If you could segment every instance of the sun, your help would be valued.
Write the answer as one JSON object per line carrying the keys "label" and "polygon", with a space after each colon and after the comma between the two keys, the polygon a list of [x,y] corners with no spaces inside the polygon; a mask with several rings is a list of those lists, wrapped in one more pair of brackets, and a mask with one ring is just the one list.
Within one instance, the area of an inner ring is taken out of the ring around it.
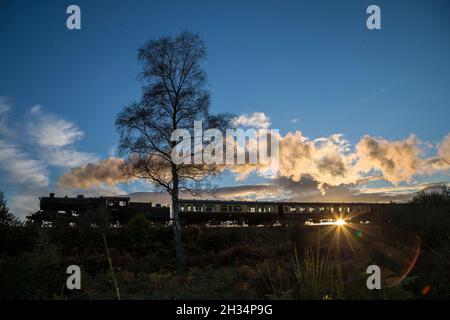
{"label": "sun", "polygon": [[345,220],[341,218],[340,218],[335,221],[335,225],[341,226],[346,224]]}

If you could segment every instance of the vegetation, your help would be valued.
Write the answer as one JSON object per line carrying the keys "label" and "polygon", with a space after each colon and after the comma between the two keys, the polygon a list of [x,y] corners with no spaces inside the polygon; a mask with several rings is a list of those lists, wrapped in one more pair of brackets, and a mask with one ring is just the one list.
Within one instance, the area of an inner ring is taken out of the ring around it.
{"label": "vegetation", "polygon": [[[84,218],[89,227],[69,227],[59,223],[49,229],[30,224],[0,224],[0,299],[306,299],[429,299],[450,297],[450,249],[448,195],[446,189],[436,194],[419,194],[413,201],[409,213],[401,212],[392,216],[392,221],[384,227],[370,226],[332,226],[310,227],[301,225],[288,227],[209,228],[202,226],[184,227],[182,242],[185,249],[187,270],[183,275],[176,274],[173,231],[170,227],[150,223],[143,215],[137,215],[125,226],[118,228],[102,226],[104,212],[92,213],[92,219]],[[82,273],[81,290],[69,290],[65,287],[67,267],[72,264],[79,265]],[[382,271],[382,290],[368,290],[366,267],[372,264],[378,264]],[[433,222],[426,218],[433,217]]]}
{"label": "vegetation", "polygon": [[417,233],[421,238],[422,240],[427,241],[437,242],[448,237],[450,233],[450,191],[447,186],[443,185],[440,190],[436,190],[429,192],[418,192],[412,199],[408,211],[402,211],[392,215],[391,220],[393,224],[401,227],[402,229]]}
{"label": "vegetation", "polygon": [[9,212],[9,208],[7,206],[5,197],[4,193],[0,191],[0,225],[7,226],[11,226],[17,224],[18,222],[17,220],[12,213]]}

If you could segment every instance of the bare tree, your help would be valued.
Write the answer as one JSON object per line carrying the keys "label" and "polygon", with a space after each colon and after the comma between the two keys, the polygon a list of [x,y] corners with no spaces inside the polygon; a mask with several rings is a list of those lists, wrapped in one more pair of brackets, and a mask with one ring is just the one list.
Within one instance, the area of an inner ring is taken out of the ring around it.
{"label": "bare tree", "polygon": [[210,175],[217,175],[221,172],[220,168],[212,165],[196,164],[177,164],[171,159],[171,154],[178,142],[171,139],[173,131],[177,129],[187,129],[192,132],[194,121],[202,121],[204,130],[213,127],[223,131],[231,122],[232,114],[209,115],[210,95],[206,88],[206,75],[201,66],[201,62],[206,58],[206,49],[204,44],[197,34],[183,32],[175,38],[165,37],[149,40],[138,50],[138,59],[142,66],[140,76],[143,92],[141,100],[128,105],[117,115],[116,127],[120,135],[120,152],[128,157],[123,169],[127,175],[150,180],[168,192],[172,199],[172,209],[176,256],[176,266],[178,274],[184,272],[185,263],[181,240],[181,229],[178,209],[179,195],[180,191],[194,192],[198,188],[198,184]]}

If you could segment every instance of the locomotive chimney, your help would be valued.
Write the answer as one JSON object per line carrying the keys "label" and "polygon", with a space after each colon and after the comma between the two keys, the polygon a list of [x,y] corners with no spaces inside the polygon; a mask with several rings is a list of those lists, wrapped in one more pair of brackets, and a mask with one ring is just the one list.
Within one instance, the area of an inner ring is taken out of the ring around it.
{"label": "locomotive chimney", "polygon": [[52,198],[54,198],[55,194],[56,193],[49,193],[49,197]]}

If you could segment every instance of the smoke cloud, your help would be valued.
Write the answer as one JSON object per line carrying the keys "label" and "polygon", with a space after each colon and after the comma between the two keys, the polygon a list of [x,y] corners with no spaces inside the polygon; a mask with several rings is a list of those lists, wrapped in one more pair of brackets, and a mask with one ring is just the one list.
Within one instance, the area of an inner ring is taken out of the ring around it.
{"label": "smoke cloud", "polygon": [[[278,172],[273,172],[270,162],[265,164],[256,164],[230,165],[224,166],[222,170],[228,170],[236,174],[236,180],[243,180],[253,173],[274,179],[287,179],[295,183],[299,182],[304,178],[310,178],[316,182],[318,188],[323,193],[326,187],[345,185],[354,185],[374,178],[383,179],[396,185],[402,182],[410,182],[415,175],[426,174],[431,174],[439,170],[447,170],[450,166],[437,157],[423,158],[424,151],[421,142],[413,134],[405,139],[392,141],[380,137],[364,136],[354,147],[341,133],[315,139],[311,139],[303,135],[300,130],[283,135],[276,133],[279,145],[279,157]],[[122,173],[121,167],[124,163],[124,159],[110,158],[74,168],[60,178],[60,186],[70,188],[84,188],[96,185],[106,184],[111,185],[122,182],[126,182],[130,179]],[[239,116],[236,121],[245,126],[254,125],[257,118],[261,120],[258,127],[266,127],[270,119],[263,114],[255,113],[251,116]],[[450,133],[442,141],[437,150],[440,158],[450,162]],[[249,140],[248,148],[257,148],[257,142]]]}
{"label": "smoke cloud", "polygon": [[406,139],[398,141],[388,141],[382,138],[375,138],[368,136],[363,137],[360,142],[356,145],[356,149],[358,158],[358,169],[363,172],[373,170],[377,170],[381,172],[386,180],[396,184],[403,181],[410,181],[413,175],[424,171],[424,162],[420,157],[422,152],[420,148],[418,139],[413,134]]}
{"label": "smoke cloud", "polygon": [[439,146],[438,153],[441,159],[448,164],[450,164],[450,134],[448,134],[443,140],[441,144]]}
{"label": "smoke cloud", "polygon": [[96,186],[104,184],[109,185],[114,185],[118,183],[127,182],[131,180],[131,178],[126,176],[122,173],[121,167],[124,163],[124,160],[119,158],[112,157],[107,159],[89,163],[83,166],[73,168],[67,173],[62,176],[59,181],[59,186],[63,188],[87,188],[92,186]]}

